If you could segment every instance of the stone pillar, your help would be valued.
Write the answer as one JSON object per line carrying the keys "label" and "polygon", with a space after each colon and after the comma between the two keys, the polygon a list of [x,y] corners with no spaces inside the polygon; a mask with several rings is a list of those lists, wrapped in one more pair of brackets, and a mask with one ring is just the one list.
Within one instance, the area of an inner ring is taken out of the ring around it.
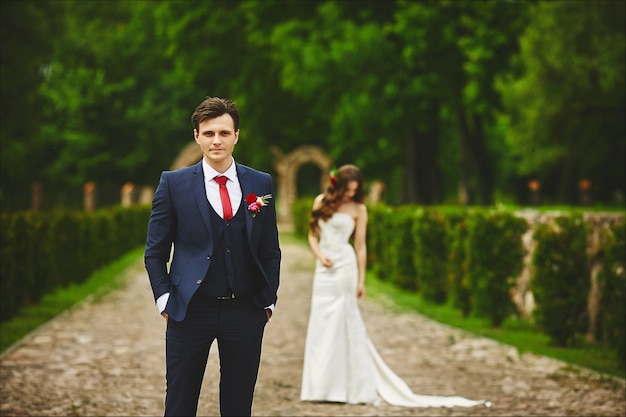
{"label": "stone pillar", "polygon": [[590,287],[587,299],[587,310],[589,318],[588,328],[586,334],[586,341],[589,343],[595,342],[598,334],[599,318],[601,298],[601,289],[598,276],[603,267],[603,261],[602,250],[605,245],[605,239],[603,235],[603,230],[606,225],[606,221],[600,216],[589,213],[584,215],[584,222],[592,227],[587,236],[587,255],[590,265]]}
{"label": "stone pillar", "polygon": [[385,189],[385,183],[379,180],[376,180],[371,183],[369,191],[367,198],[368,203],[373,204],[380,203],[382,200],[382,195]]}
{"label": "stone pillar", "polygon": [[31,188],[32,192],[31,196],[32,200],[32,209],[35,210],[39,210],[41,207],[43,199],[43,183],[40,181],[34,181]]}
{"label": "stone pillar", "polygon": [[147,204],[151,204],[154,196],[154,188],[149,186],[145,186],[141,188],[139,198],[139,204],[143,205]]}
{"label": "stone pillar", "polygon": [[121,191],[121,203],[122,207],[130,207],[133,203],[133,194],[135,187],[133,183],[131,182],[127,182],[122,186]]}
{"label": "stone pillar", "polygon": [[83,187],[83,206],[85,211],[90,212],[95,209],[96,189],[96,184],[93,182],[87,182]]}
{"label": "stone pillar", "polygon": [[536,244],[533,238],[533,225],[529,223],[529,228],[522,237],[523,244],[526,250],[525,251],[523,267],[521,272],[516,281],[516,285],[511,292],[513,302],[516,306],[518,313],[520,317],[532,319],[532,312],[534,308],[534,298],[530,288],[532,261]]}
{"label": "stone pillar", "polygon": [[279,198],[276,201],[277,205],[278,217],[277,222],[285,224],[290,224],[293,222],[291,210],[291,197],[293,197],[295,180],[288,178],[288,168],[284,165],[276,165],[276,169],[278,173],[277,190]]}
{"label": "stone pillar", "polygon": [[540,194],[540,182],[537,180],[533,179],[528,182],[528,188],[530,192],[530,203],[533,205],[539,205],[541,201]]}
{"label": "stone pillar", "polygon": [[592,185],[590,180],[586,179],[581,179],[578,184],[579,192],[579,198],[580,204],[585,205],[590,205],[592,201],[591,194],[591,187]]}

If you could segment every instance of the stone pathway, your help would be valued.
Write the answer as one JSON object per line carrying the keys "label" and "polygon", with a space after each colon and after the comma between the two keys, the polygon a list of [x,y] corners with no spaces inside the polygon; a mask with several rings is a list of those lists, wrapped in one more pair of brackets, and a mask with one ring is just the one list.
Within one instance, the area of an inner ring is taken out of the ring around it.
{"label": "stone pathway", "polygon": [[[458,395],[473,399],[486,399],[493,403],[492,407],[428,409],[405,408],[386,405],[351,405],[303,402],[299,400],[300,380],[314,260],[306,245],[283,244],[283,263],[278,305],[272,321],[266,328],[262,360],[253,409],[255,416],[501,416],[626,416],[625,380],[602,377],[590,371],[571,367],[554,360],[529,354],[519,355],[516,349],[487,339],[472,336],[413,313],[399,314],[367,298],[360,303],[370,338],[385,361],[417,394]],[[0,416],[162,416],[165,383],[164,372],[164,338],[165,322],[156,311],[141,259],[127,271],[128,286],[123,290],[116,291],[95,302],[85,302],[66,312],[31,334],[0,358]],[[218,415],[218,366],[216,344],[210,356],[199,407],[198,415]]]}

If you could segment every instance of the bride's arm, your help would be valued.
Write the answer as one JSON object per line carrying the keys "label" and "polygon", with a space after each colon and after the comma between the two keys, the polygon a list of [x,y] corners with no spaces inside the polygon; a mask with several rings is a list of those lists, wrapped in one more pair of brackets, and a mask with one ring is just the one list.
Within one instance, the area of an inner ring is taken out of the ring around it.
{"label": "bride's arm", "polygon": [[[319,259],[324,267],[332,267],[332,261],[327,257],[322,254],[319,245],[319,227],[317,233],[314,233],[309,227],[308,239],[309,245],[313,253],[317,259]],[[313,210],[317,209],[321,204],[322,199],[323,195],[316,196],[313,206]]]}
{"label": "bride's arm", "polygon": [[358,276],[357,298],[362,298],[365,294],[365,284],[366,262],[367,255],[366,240],[366,235],[368,216],[367,209],[364,204],[360,204],[358,208],[358,213],[356,219],[354,238],[354,246],[357,258]]}
{"label": "bride's arm", "polygon": [[309,245],[311,249],[314,254],[321,262],[323,266],[328,267],[332,266],[332,261],[327,257],[322,254],[319,247],[319,240],[317,236],[311,231],[309,231],[308,238]]}

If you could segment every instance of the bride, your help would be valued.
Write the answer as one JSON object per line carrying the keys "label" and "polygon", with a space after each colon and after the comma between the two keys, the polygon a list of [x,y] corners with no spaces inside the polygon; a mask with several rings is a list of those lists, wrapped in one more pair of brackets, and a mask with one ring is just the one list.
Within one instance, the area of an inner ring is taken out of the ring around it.
{"label": "bride", "polygon": [[353,165],[344,165],[331,173],[331,182],[325,193],[316,197],[312,209],[308,239],[310,247],[317,259],[312,291],[311,306],[306,339],[301,394],[301,400],[376,404],[382,400],[392,405],[412,407],[469,407],[485,403],[460,397],[417,395],[384,363],[369,339],[357,302],[365,293],[366,247],[367,210],[364,201],[363,177],[359,168]]}

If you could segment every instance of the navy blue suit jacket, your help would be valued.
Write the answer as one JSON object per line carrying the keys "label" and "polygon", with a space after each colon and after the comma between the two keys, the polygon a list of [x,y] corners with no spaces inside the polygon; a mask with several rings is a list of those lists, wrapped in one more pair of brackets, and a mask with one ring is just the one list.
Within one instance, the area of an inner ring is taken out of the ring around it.
{"label": "navy blue suit jacket", "polygon": [[[165,312],[175,321],[184,320],[190,300],[204,279],[210,266],[214,245],[209,215],[210,205],[206,196],[202,165],[201,161],[195,165],[174,171],[163,171],[154,197],[148,227],[144,259],[155,301],[166,292],[170,293]],[[254,261],[263,275],[257,278],[264,281],[259,292],[253,295],[252,301],[261,308],[277,303],[281,254],[278,238],[275,201],[272,197],[254,218],[244,203],[247,238]],[[273,193],[273,183],[270,175],[236,163],[236,169],[244,200],[250,193],[260,196]],[[173,252],[169,272],[167,265]]]}

